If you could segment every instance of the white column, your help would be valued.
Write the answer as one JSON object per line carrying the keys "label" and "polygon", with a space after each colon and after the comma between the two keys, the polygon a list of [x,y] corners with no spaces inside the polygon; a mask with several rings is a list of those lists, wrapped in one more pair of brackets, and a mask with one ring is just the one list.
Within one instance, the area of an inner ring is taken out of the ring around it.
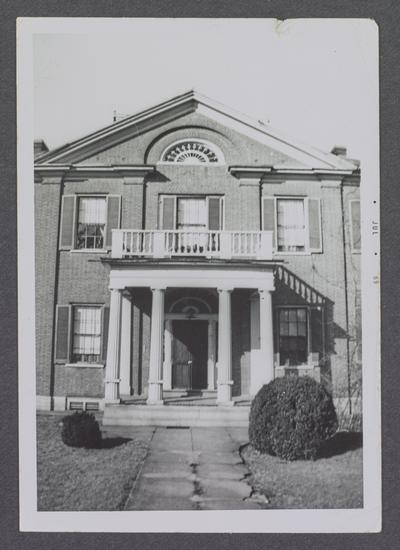
{"label": "white column", "polygon": [[173,336],[172,331],[172,321],[168,319],[165,323],[164,338],[164,354],[163,377],[163,390],[172,390],[172,340]]}
{"label": "white column", "polygon": [[269,290],[259,289],[260,303],[260,354],[263,364],[262,376],[260,378],[261,385],[268,383],[274,379],[274,361],[273,338],[273,323],[272,300],[272,291]]}
{"label": "white column", "polygon": [[208,390],[215,390],[215,373],[216,351],[216,321],[210,318],[208,325],[208,351],[207,374],[207,384]]}
{"label": "white column", "polygon": [[218,375],[217,384],[218,388],[217,399],[217,403],[221,405],[232,405],[233,403],[231,398],[233,381],[232,380],[232,343],[231,310],[231,295],[232,289],[218,289],[219,297],[218,351]]}
{"label": "white column", "polygon": [[260,351],[260,302],[258,293],[254,293],[250,299],[250,345],[251,349],[250,356],[250,395],[255,396],[263,384],[262,379],[263,370],[262,359]]}
{"label": "white column", "polygon": [[130,293],[122,293],[121,318],[121,340],[120,363],[120,395],[131,395],[131,342],[132,338],[131,333],[131,327],[132,305]]}
{"label": "white column", "polygon": [[163,346],[164,316],[164,299],[165,289],[157,288],[152,289],[151,335],[150,342],[150,361],[149,372],[148,395],[147,404],[163,404],[162,391],[163,380],[162,382]]}
{"label": "white column", "polygon": [[111,289],[109,324],[107,352],[105,379],[105,401],[109,403],[119,403],[119,371],[120,349],[120,337],[121,315],[121,291],[117,289]]}

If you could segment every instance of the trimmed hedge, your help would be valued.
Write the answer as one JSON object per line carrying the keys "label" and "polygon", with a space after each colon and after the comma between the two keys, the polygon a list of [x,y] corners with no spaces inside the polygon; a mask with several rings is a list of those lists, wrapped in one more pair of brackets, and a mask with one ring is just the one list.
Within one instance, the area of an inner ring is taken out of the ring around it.
{"label": "trimmed hedge", "polygon": [[102,437],[98,422],[96,420],[93,414],[85,412],[75,412],[74,414],[63,417],[62,422],[63,425],[61,434],[62,440],[66,445],[74,447],[97,448],[101,447],[102,443]]}
{"label": "trimmed hedge", "polygon": [[261,388],[252,403],[249,422],[249,439],[252,446],[261,453],[275,455],[287,460],[306,459],[316,460],[321,443],[334,435],[338,426],[337,416],[331,396],[325,388],[310,377],[297,377],[291,376],[276,379]]}

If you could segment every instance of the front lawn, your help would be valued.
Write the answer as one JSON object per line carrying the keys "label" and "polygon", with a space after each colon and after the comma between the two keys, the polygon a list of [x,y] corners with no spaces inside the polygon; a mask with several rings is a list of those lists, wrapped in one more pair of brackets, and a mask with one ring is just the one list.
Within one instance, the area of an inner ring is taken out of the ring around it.
{"label": "front lawn", "polygon": [[66,446],[61,439],[61,415],[37,415],[37,464],[38,510],[42,511],[59,510],[69,511],[122,510],[147,452],[151,429],[137,431],[134,436],[122,437],[118,434],[103,431],[103,447],[99,449],[85,449]]}
{"label": "front lawn", "polygon": [[321,457],[315,461],[307,461],[301,460],[289,462],[273,456],[260,454],[249,445],[242,449],[242,456],[249,468],[251,473],[249,481],[256,493],[266,496],[268,501],[266,508],[276,509],[327,508],[361,508],[363,504],[363,478],[361,438],[360,434],[354,434],[338,433],[325,447]]}

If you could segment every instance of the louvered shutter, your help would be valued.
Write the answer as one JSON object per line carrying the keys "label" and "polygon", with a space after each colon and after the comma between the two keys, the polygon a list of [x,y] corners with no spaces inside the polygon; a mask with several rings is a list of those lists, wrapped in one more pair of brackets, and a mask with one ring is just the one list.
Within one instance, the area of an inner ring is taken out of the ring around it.
{"label": "louvered shutter", "polygon": [[55,353],[55,359],[56,363],[67,363],[70,359],[70,342],[71,310],[71,306],[67,305],[57,305],[56,310],[56,330]]}
{"label": "louvered shutter", "polygon": [[357,251],[361,250],[361,231],[360,208],[360,201],[354,201],[356,200],[350,202],[351,217],[352,245],[352,250]]}
{"label": "louvered shutter", "polygon": [[106,248],[111,248],[112,242],[112,229],[119,229],[120,227],[121,198],[119,195],[109,195],[107,198],[107,216],[106,233],[106,237],[105,244]]}
{"label": "louvered shutter", "polygon": [[321,210],[320,199],[309,199],[308,202],[309,229],[309,234],[310,252],[315,253],[322,253],[322,240],[321,217]]}
{"label": "louvered shutter", "polygon": [[222,198],[218,197],[208,197],[208,229],[211,231],[217,231],[222,229]]}
{"label": "louvered shutter", "polygon": [[175,230],[175,197],[171,196],[165,196],[162,200],[162,204],[161,229],[168,230]]}
{"label": "louvered shutter", "polygon": [[105,306],[103,309],[102,320],[102,351],[101,358],[105,363],[107,356],[108,335],[109,323],[109,310],[110,310],[109,306]]}
{"label": "louvered shutter", "polygon": [[311,345],[312,363],[317,364],[323,359],[324,351],[324,334],[323,313],[322,308],[312,307],[314,308],[310,308],[310,324],[311,336],[310,341]]}
{"label": "louvered shutter", "polygon": [[273,235],[272,242],[275,248],[275,228],[276,224],[275,219],[276,214],[275,211],[275,201],[274,197],[263,197],[263,214],[262,229],[265,231],[271,231]]}
{"label": "louvered shutter", "polygon": [[65,250],[70,250],[74,245],[74,227],[75,211],[76,199],[75,195],[66,195],[62,197],[61,217],[60,234],[60,249]]}

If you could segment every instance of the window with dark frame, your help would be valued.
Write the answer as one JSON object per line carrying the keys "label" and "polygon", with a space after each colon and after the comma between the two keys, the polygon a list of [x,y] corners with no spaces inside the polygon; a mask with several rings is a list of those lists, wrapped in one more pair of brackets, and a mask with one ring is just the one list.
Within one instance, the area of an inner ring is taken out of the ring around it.
{"label": "window with dark frame", "polygon": [[281,366],[296,366],[307,363],[308,359],[307,308],[281,308],[279,311],[279,357]]}
{"label": "window with dark frame", "polygon": [[73,330],[72,353],[72,363],[85,363],[92,364],[99,363],[101,358],[101,307],[97,306],[74,306],[73,311]]}
{"label": "window with dark frame", "polygon": [[78,210],[77,230],[76,237],[76,249],[104,249],[106,218],[106,197],[79,197]]}

